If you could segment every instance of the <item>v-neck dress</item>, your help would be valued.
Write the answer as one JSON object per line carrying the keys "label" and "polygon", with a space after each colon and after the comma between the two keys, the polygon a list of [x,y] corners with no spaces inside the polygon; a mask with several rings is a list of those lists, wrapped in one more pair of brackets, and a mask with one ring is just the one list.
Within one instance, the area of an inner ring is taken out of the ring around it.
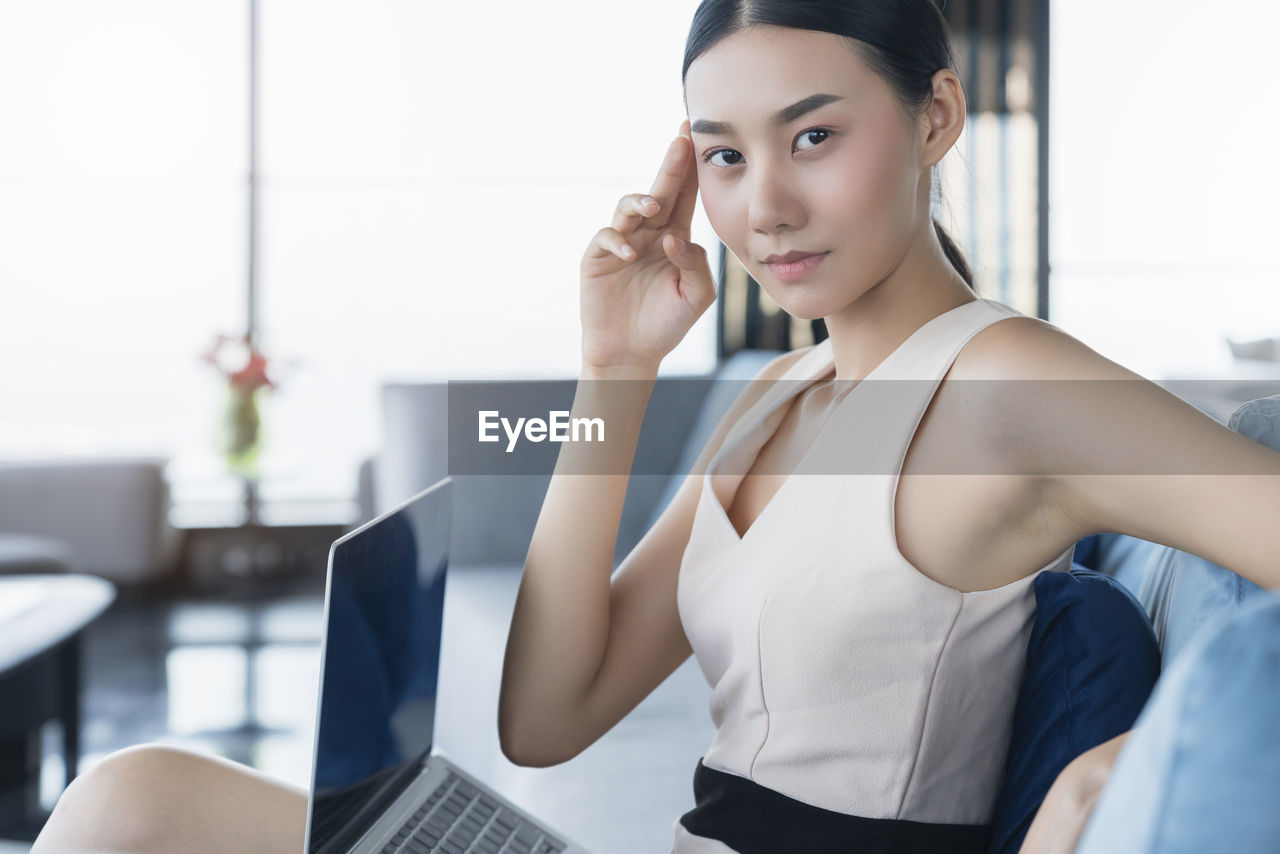
{"label": "v-neck dress", "polygon": [[893,499],[910,442],[942,379],[969,338],[992,323],[1021,313],[1003,303],[978,297],[927,321],[838,402],[801,460],[742,537],[726,515],[743,476],[784,417],[790,399],[831,372],[834,362],[829,339],[813,347],[742,416],[708,466],[678,577],[677,610],[698,663],[712,689],[710,712],[716,731],[694,774],[696,808],[675,821],[672,854],[722,854],[734,851],[983,851],[1005,762],[1035,606],[1033,581],[1041,572],[1069,570],[1075,546],[1015,582],[993,589],[963,592],[934,581],[915,568],[897,548]]}

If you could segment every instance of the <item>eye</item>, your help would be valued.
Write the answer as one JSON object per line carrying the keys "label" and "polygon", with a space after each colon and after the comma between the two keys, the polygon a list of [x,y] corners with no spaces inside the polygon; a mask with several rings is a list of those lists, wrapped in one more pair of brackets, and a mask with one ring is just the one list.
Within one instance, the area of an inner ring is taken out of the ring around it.
{"label": "eye", "polygon": [[[824,140],[831,133],[828,129],[822,128],[813,128],[800,133],[797,138],[797,142],[808,137],[812,137],[814,135],[822,135]],[[801,150],[809,150],[807,149],[801,148]]]}
{"label": "eye", "polygon": [[711,163],[712,158],[719,154],[726,154],[738,157],[739,161],[728,163],[720,163],[712,165],[725,166],[733,166],[740,162],[741,154],[733,149],[724,148],[720,148],[707,152],[703,157],[704,162]]}
{"label": "eye", "polygon": [[[742,156],[737,150],[726,148],[718,148],[705,153],[702,158],[705,163],[712,163],[712,158],[719,154],[725,154],[737,159],[730,162],[723,162],[711,164],[723,167],[740,165]],[[797,150],[810,150],[830,136],[832,132],[825,128],[813,128],[801,132],[797,137],[797,141],[818,135],[821,137],[818,142],[806,148],[802,146]]]}

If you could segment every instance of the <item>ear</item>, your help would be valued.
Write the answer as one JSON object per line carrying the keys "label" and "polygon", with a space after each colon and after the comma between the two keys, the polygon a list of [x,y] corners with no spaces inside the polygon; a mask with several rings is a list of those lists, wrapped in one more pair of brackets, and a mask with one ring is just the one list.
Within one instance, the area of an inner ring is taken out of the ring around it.
{"label": "ear", "polygon": [[932,79],[932,100],[922,112],[918,123],[919,137],[920,167],[932,167],[951,149],[963,130],[966,116],[966,101],[959,79],[953,71],[944,68],[935,73]]}

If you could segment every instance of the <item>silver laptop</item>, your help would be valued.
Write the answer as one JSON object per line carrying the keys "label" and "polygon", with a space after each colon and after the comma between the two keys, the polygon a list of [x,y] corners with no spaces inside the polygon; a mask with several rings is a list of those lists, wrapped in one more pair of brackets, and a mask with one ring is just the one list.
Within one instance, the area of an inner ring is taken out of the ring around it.
{"label": "silver laptop", "polygon": [[334,542],[329,553],[322,660],[305,849],[306,854],[422,854],[429,852],[500,854],[586,854],[585,850],[550,829],[459,768],[433,748],[451,510],[452,482],[448,477]]}

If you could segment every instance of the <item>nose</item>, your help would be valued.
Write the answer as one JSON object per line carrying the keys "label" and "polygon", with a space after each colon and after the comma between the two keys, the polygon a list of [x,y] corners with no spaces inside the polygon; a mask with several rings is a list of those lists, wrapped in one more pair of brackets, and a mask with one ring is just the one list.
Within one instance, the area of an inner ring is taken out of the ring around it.
{"label": "nose", "polygon": [[761,234],[770,234],[785,229],[795,230],[804,226],[806,219],[805,209],[793,179],[782,168],[767,165],[757,169],[750,192],[748,212],[748,224],[751,229]]}

